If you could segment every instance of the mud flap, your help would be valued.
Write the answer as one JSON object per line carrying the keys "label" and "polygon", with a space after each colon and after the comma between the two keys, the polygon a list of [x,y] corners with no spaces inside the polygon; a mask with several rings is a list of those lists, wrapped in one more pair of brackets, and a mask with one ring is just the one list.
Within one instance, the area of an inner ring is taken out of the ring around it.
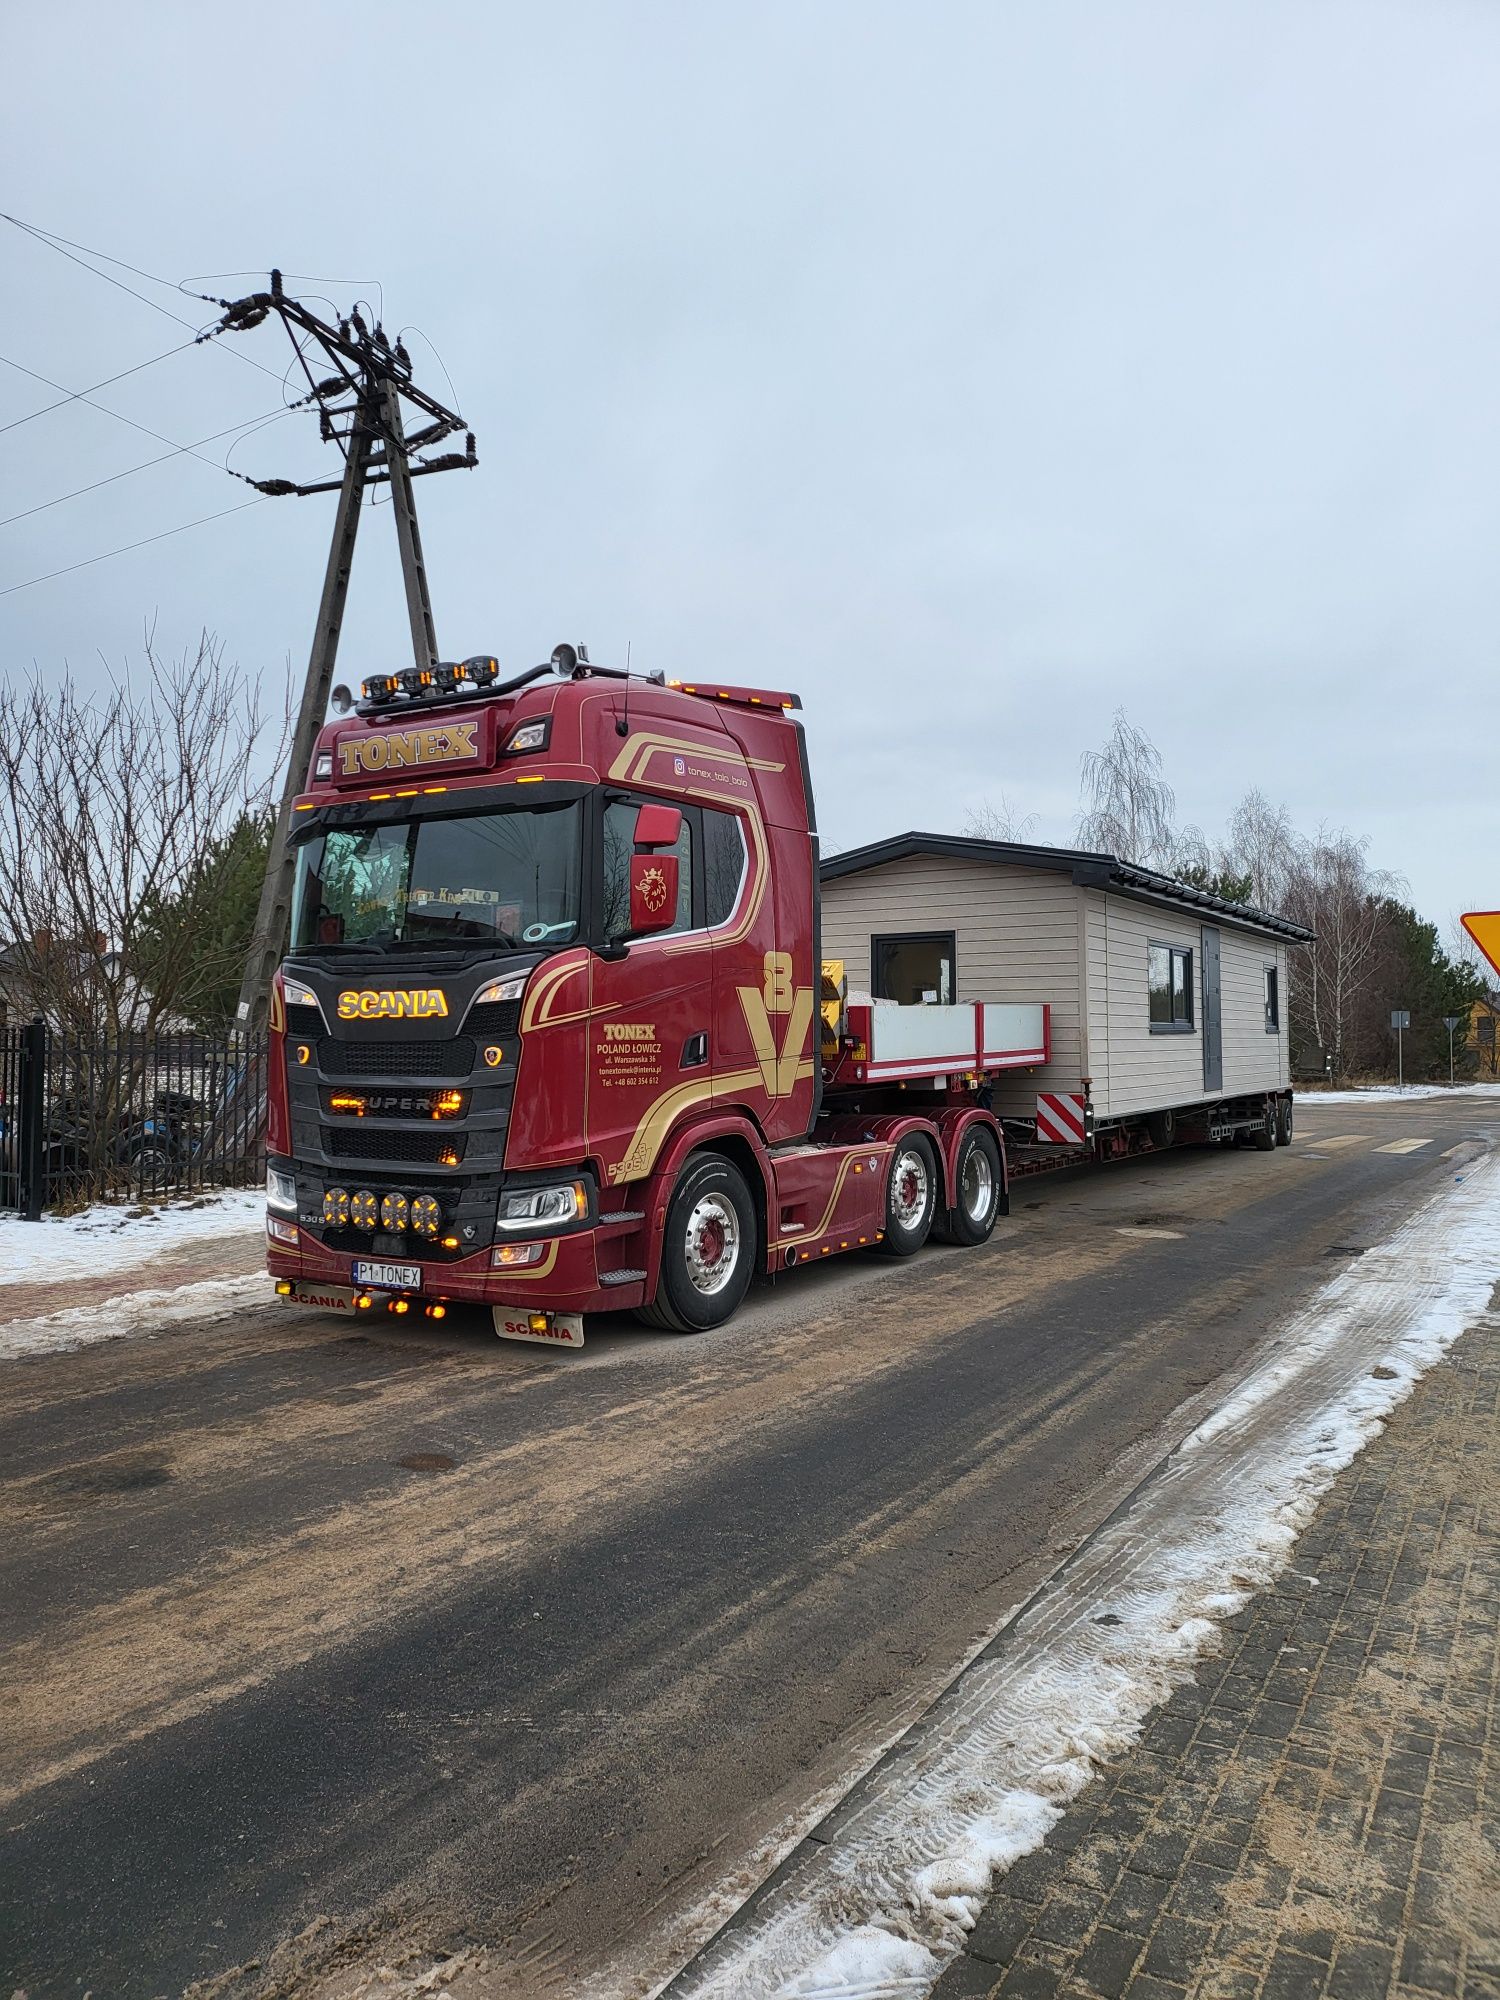
{"label": "mud flap", "polygon": [[357,1293],[352,1289],[335,1285],[321,1285],[308,1281],[292,1281],[290,1292],[278,1294],[286,1303],[352,1313]]}
{"label": "mud flap", "polygon": [[582,1349],[584,1343],[582,1315],[545,1312],[528,1312],[523,1308],[497,1304],[492,1310],[495,1333],[501,1338]]}

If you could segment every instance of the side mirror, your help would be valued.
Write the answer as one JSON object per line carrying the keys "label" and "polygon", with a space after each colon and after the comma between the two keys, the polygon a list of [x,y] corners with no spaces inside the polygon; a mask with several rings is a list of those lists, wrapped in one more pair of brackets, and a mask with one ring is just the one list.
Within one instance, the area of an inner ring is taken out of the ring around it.
{"label": "side mirror", "polygon": [[[670,929],[675,921],[679,890],[679,864],[676,855],[638,854],[631,857],[629,878],[630,890],[630,931],[637,935],[648,935]],[[644,812],[658,809],[644,807]]]}
{"label": "side mirror", "polygon": [[637,848],[660,848],[674,846],[680,836],[682,821],[681,811],[673,806],[657,803],[646,803],[640,807],[633,836],[633,845]]}

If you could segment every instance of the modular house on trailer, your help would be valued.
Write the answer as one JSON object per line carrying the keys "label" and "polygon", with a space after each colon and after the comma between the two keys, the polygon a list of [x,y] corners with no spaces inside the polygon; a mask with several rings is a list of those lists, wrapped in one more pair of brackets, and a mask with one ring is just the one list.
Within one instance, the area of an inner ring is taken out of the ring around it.
{"label": "modular house on trailer", "polygon": [[1271,1130],[1283,1144],[1292,1134],[1287,1011],[1287,946],[1312,934],[1283,918],[1233,902],[1107,854],[914,832],[834,855],[821,866],[823,959],[843,960],[849,990],[899,1002],[1042,1002],[1048,1009],[1048,1059],[1033,1070],[993,1077],[992,1106],[1005,1119],[1035,1124],[1038,1141],[1060,1143],[1116,1132],[1120,1146],[1136,1132],[1148,1131],[1154,1143],[1239,1132],[1262,1144]]}

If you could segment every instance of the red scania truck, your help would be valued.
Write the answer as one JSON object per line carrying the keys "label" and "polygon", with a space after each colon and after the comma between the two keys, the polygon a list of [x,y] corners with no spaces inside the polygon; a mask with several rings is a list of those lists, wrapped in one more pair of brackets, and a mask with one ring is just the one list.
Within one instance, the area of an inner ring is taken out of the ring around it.
{"label": "red scania truck", "polygon": [[580,1345],[585,1314],[626,1309],[680,1333],[714,1327],[732,1314],[753,1278],[861,1247],[909,1255],[933,1233],[964,1244],[984,1242],[1007,1203],[1004,1136],[984,1100],[985,1075],[1046,1061],[1048,1014],[1044,1006],[848,1007],[820,961],[818,846],[805,743],[792,694],[626,677],[561,646],[550,664],[505,681],[490,657],[366,680],[358,704],[323,728],[292,820],[297,866],[290,951],[273,984],[268,1122],[268,1262],[281,1295],[345,1310],[442,1313],[459,1301],[489,1306],[502,1336]]}

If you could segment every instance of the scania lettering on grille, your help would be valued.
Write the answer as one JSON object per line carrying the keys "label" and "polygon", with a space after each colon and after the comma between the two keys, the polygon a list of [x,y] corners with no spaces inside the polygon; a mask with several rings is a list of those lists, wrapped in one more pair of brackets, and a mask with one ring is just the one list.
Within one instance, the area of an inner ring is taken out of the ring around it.
{"label": "scania lettering on grille", "polygon": [[337,1015],[340,1020],[368,1019],[423,1019],[446,1017],[449,1011],[444,992],[440,989],[347,989],[338,994]]}
{"label": "scania lettering on grille", "polygon": [[342,777],[348,778],[411,767],[478,758],[481,754],[477,741],[478,719],[472,719],[429,728],[371,734],[341,741],[338,745]]}

